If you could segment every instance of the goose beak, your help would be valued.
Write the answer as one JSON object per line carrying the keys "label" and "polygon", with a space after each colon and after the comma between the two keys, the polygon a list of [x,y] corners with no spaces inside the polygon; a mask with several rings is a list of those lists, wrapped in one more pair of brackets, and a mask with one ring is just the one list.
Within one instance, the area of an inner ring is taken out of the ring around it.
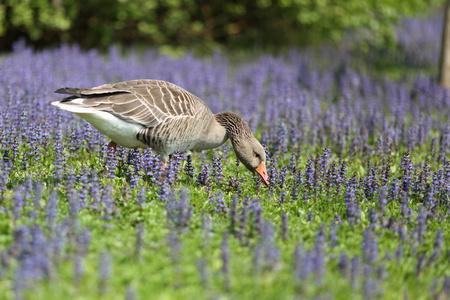
{"label": "goose beak", "polygon": [[261,177],[266,185],[268,186],[269,184],[267,172],[266,168],[265,163],[263,160],[258,167],[255,170]]}

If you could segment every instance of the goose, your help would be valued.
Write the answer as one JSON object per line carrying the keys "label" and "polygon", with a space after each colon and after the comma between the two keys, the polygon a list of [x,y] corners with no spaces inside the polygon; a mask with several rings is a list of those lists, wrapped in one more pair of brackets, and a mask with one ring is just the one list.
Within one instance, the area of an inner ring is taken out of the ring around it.
{"label": "goose", "polygon": [[266,167],[266,155],[263,147],[254,136],[248,125],[243,118],[234,112],[228,111],[213,114],[206,104],[198,97],[182,88],[170,82],[159,80],[141,79],[101,85],[93,88],[58,88],[55,93],[70,95],[61,100],[50,103],[59,108],[76,114],[94,126],[98,131],[111,139],[108,147],[115,149],[118,144],[127,148],[150,148],[160,156],[160,160],[165,161],[173,152],[194,149],[212,149],[220,146],[230,139],[237,157],[247,169],[258,174],[266,185],[269,185]]}

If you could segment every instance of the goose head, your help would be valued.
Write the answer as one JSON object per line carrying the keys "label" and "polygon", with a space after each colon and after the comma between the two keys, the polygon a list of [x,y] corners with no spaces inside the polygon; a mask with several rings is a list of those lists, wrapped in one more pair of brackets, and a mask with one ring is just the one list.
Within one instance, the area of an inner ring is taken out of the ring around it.
{"label": "goose head", "polygon": [[256,172],[262,179],[265,184],[269,186],[268,176],[265,163],[266,161],[266,155],[264,149],[260,143],[253,137],[250,139],[241,141],[238,143],[233,142],[233,146],[237,157],[242,164],[248,169],[253,172]]}
{"label": "goose head", "polygon": [[243,118],[234,112],[227,111],[216,114],[215,118],[218,123],[226,129],[227,136],[231,141],[237,157],[250,171],[255,172],[260,176],[266,185],[269,185],[267,172],[265,164],[266,160],[266,155],[263,147],[254,136],[248,125]]}

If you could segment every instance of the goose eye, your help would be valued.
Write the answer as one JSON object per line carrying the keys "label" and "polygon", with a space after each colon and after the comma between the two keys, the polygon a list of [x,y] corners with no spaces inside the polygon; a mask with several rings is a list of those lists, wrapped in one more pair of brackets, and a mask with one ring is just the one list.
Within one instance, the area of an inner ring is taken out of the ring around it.
{"label": "goose eye", "polygon": [[260,155],[258,153],[254,153],[254,155],[256,158],[260,158]]}

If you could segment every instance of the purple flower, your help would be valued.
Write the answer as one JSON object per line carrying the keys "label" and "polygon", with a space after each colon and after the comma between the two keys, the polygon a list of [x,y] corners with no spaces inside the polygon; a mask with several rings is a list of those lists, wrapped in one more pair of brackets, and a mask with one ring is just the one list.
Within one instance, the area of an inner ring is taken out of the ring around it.
{"label": "purple flower", "polygon": [[142,187],[140,187],[138,192],[136,196],[136,201],[139,206],[139,207],[143,207],[147,201],[146,192],[146,188]]}
{"label": "purple flower", "polygon": [[238,199],[235,194],[234,196],[233,194],[231,202],[230,215],[230,232],[234,233],[237,231],[237,227],[239,223],[238,208]]}
{"label": "purple flower", "polygon": [[105,167],[106,169],[106,177],[110,179],[112,179],[116,177],[116,170],[117,162],[115,152],[113,148],[108,148],[107,151]]}
{"label": "purple flower", "polygon": [[242,180],[238,178],[232,177],[230,176],[228,184],[228,186],[234,190],[236,190],[238,195],[241,197],[243,192],[241,187],[242,185]]}
{"label": "purple flower", "polygon": [[25,205],[25,201],[22,190],[24,189],[22,188],[18,188],[20,189],[16,189],[12,201],[13,199],[13,207],[12,209],[14,216],[15,219],[18,219],[22,217],[23,212]]}
{"label": "purple flower", "polygon": [[[171,192],[169,184],[167,180],[164,180],[161,175],[158,175],[155,179],[154,181],[157,185],[159,188],[158,192],[159,198],[161,201],[165,202],[169,201],[170,194]],[[160,178],[161,179],[156,179],[156,178]]]}
{"label": "purple flower", "polygon": [[40,200],[42,196],[43,190],[43,184],[39,181],[34,182],[29,179],[28,178],[28,183],[30,186],[30,188],[29,189],[33,191],[34,194],[33,199],[33,207],[35,211],[39,211],[41,209]]}
{"label": "purple flower", "polygon": [[378,200],[379,206],[381,211],[384,211],[387,204],[387,190],[385,186],[383,186],[379,189],[378,196]]}
{"label": "purple flower", "polygon": [[314,172],[315,174],[314,162],[311,156],[307,159],[307,163],[305,169],[305,175],[304,173],[306,183],[308,188],[312,188],[312,187],[314,183]]}
{"label": "purple flower", "polygon": [[222,160],[220,157],[213,155],[212,167],[212,171],[211,173],[212,177],[217,184],[220,185],[222,182],[222,172],[223,174]]}
{"label": "purple flower", "polygon": [[277,161],[275,157],[271,160],[270,166],[269,164],[268,166],[268,170],[269,184],[270,182],[269,188],[270,190],[275,189],[273,188],[277,186],[277,180],[279,175],[277,169],[276,164],[277,166]]}
{"label": "purple flower", "polygon": [[112,275],[112,271],[111,256],[108,252],[104,252],[100,254],[99,271],[99,294],[105,294],[111,277]]}
{"label": "purple flower", "polygon": [[424,206],[432,211],[434,211],[436,208],[438,204],[438,200],[434,197],[434,193],[436,193],[432,189],[430,185],[429,184],[426,190],[426,194],[423,200],[423,204]]}
{"label": "purple flower", "polygon": [[402,259],[404,255],[404,251],[403,244],[400,243],[398,246],[398,247],[395,253],[395,256],[397,263],[398,266],[400,263],[400,259]]}
{"label": "purple flower", "polygon": [[205,186],[208,188],[210,188],[211,179],[210,178],[210,170],[208,165],[206,164],[204,165],[203,165],[200,172],[197,177],[197,184],[201,186]]}
{"label": "purple flower", "polygon": [[389,178],[391,171],[390,164],[389,166],[388,164],[384,166],[384,169],[381,175],[380,181],[382,182],[381,186],[387,186],[389,179]]}
{"label": "purple flower", "polygon": [[286,212],[283,212],[281,215],[281,224],[280,233],[281,237],[285,240],[287,240],[289,236],[289,230],[288,217]]}
{"label": "purple flower", "polygon": [[356,224],[358,221],[360,217],[360,211],[359,204],[356,199],[355,192],[352,187],[349,183],[347,189],[345,196],[344,197],[345,202],[348,221],[352,224]]}
{"label": "purple flower", "polygon": [[450,278],[449,276],[445,276],[444,279],[443,285],[442,289],[445,296],[450,296]]}
{"label": "purple flower", "polygon": [[380,221],[379,218],[378,213],[374,208],[370,208],[368,214],[369,221],[370,223],[369,228],[378,228],[379,226]]}
{"label": "purple flower", "polygon": [[80,255],[85,256],[89,253],[89,249],[91,240],[91,233],[89,229],[84,229],[82,230],[76,234],[76,252]]}
{"label": "purple flower", "polygon": [[143,224],[139,224],[136,236],[135,248],[134,255],[135,253],[135,257],[140,258],[140,256],[143,246],[145,234],[144,228]]}
{"label": "purple flower", "polygon": [[5,192],[7,189],[8,180],[8,176],[7,167],[6,168],[7,163],[3,163],[2,165],[0,161],[0,201],[1,203],[3,199],[4,201],[5,196]]}
{"label": "purple flower", "polygon": [[210,203],[213,208],[213,210],[215,213],[222,214],[228,214],[229,211],[226,203],[223,198],[223,194],[222,192],[218,192],[210,199]]}
{"label": "purple flower", "polygon": [[176,229],[182,230],[189,228],[190,223],[193,212],[193,207],[189,203],[188,193],[186,189],[182,189],[176,192],[172,192],[168,200],[165,204],[165,208],[167,213],[167,218],[169,222],[169,225]]}
{"label": "purple flower", "polygon": [[25,225],[16,229],[14,233],[14,240],[8,252],[10,253],[10,258],[14,258],[17,259],[18,265],[15,278],[14,277],[13,289],[17,297],[22,297],[25,291],[33,287],[35,283],[44,280],[52,279],[54,273],[52,260],[50,260],[49,243],[50,242],[44,234],[40,227],[36,225],[32,226],[25,226]]}
{"label": "purple flower", "polygon": [[416,236],[417,234],[417,239],[420,244],[423,240],[423,237],[426,232],[427,227],[428,223],[429,212],[423,207],[425,206],[420,206],[416,221],[417,223],[415,230]]}
{"label": "purple flower", "polygon": [[367,175],[364,180],[364,189],[365,195],[368,200],[372,199],[374,194],[378,189],[379,185],[378,182],[374,168],[370,168],[367,173]]}
{"label": "purple flower", "polygon": [[410,154],[407,150],[403,156],[401,162],[401,167],[403,171],[403,180],[402,185],[403,191],[408,192],[411,184],[412,176],[414,171],[410,157]]}
{"label": "purple flower", "polygon": [[212,230],[212,221],[210,217],[204,213],[202,215],[202,228],[204,232],[204,235],[203,235],[205,243],[211,238]]}
{"label": "purple flower", "polygon": [[224,287],[226,291],[229,291],[231,287],[230,284],[230,275],[231,277],[230,270],[230,256],[229,241],[229,237],[227,233],[226,232],[223,236],[221,246],[221,252],[222,266],[221,270],[223,275],[224,281]]}
{"label": "purple flower", "polygon": [[309,222],[314,222],[315,218],[315,213],[313,211],[309,211],[308,213],[307,220]]}
{"label": "purple flower", "polygon": [[355,256],[351,261],[350,277],[350,281],[352,286],[355,287],[357,286],[357,280],[360,274],[360,260],[361,260],[359,256]]}
{"label": "purple flower", "polygon": [[185,171],[189,177],[193,179],[195,176],[195,170],[192,164],[192,160],[190,155],[187,155],[185,169]]}
{"label": "purple flower", "polygon": [[331,227],[331,231],[329,236],[330,244],[331,247],[335,247],[339,245],[339,238],[337,234],[338,226],[335,224],[334,223]]}
{"label": "purple flower", "polygon": [[55,155],[54,164],[55,169],[54,170],[54,178],[56,183],[60,183],[62,180],[63,176],[63,172],[65,161],[64,155],[63,152],[62,140],[63,140],[62,130],[57,130],[55,138],[54,147],[54,151]]}
{"label": "purple flower", "polygon": [[[170,248],[170,254],[172,262],[175,266],[177,268],[181,267],[180,266],[181,256],[181,251],[183,246],[179,235],[174,232],[170,232],[168,236],[167,237],[167,241]],[[179,273],[180,270],[178,268],[177,272]]]}
{"label": "purple flower", "polygon": [[200,275],[202,286],[205,290],[206,289],[209,287],[209,277],[210,277],[208,268],[207,267],[207,263],[205,259],[203,258],[201,258],[197,260],[197,267]]}
{"label": "purple flower", "polygon": [[113,192],[113,186],[111,183],[107,183],[104,188],[102,194],[101,198],[101,202],[103,207],[103,214],[104,212],[103,218],[106,220],[110,220],[113,213],[115,209],[114,200],[112,190]]}
{"label": "purple flower", "polygon": [[139,181],[139,176],[137,168],[133,167],[133,165],[129,165],[126,169],[126,176],[131,188],[133,188],[137,186]]}
{"label": "purple flower", "polygon": [[288,133],[286,125],[283,122],[278,125],[276,144],[276,151],[280,153],[286,153],[287,151],[288,141],[287,137]]}
{"label": "purple flower", "polygon": [[372,265],[378,260],[378,244],[372,232],[372,229],[369,228],[364,231],[363,235],[363,239],[362,246],[364,260],[369,264]]}
{"label": "purple flower", "polygon": [[184,154],[183,154],[178,151],[176,151],[172,156],[169,162],[168,168],[164,171],[164,175],[165,173],[166,180],[169,186],[173,186],[177,178],[179,172],[179,168],[181,164],[181,162],[184,158]]}
{"label": "purple flower", "polygon": [[338,266],[339,270],[343,276],[347,277],[349,273],[349,268],[350,268],[349,264],[349,260],[347,255],[343,252],[342,252],[339,257],[339,259]]}
{"label": "purple flower", "polygon": [[[365,270],[363,288],[364,295],[364,299],[371,299],[375,298],[378,295],[382,293],[378,286],[378,281],[372,278],[371,277],[369,271]],[[365,269],[369,268],[366,264]]]}
{"label": "purple flower", "polygon": [[279,174],[279,185],[282,189],[284,186],[285,182],[288,168],[287,166],[283,166],[281,169],[281,170]]}
{"label": "purple flower", "polygon": [[293,271],[296,281],[299,282],[304,279],[309,275],[310,271],[306,271],[305,275],[305,270],[308,265],[306,260],[304,264],[304,258],[306,254],[300,244],[297,244],[294,251],[293,256]]}
{"label": "purple flower", "polygon": [[96,172],[93,172],[90,181],[89,191],[90,197],[90,209],[97,211],[100,209],[101,201],[101,191],[103,188],[99,178]]}
{"label": "purple flower", "polygon": [[441,133],[440,142],[440,146],[439,161],[442,161],[445,157],[446,159],[450,146],[450,126],[447,125],[442,131]]}
{"label": "purple flower", "polygon": [[59,198],[56,192],[52,190],[52,192],[46,206],[47,222],[49,229],[52,230],[54,229],[55,221],[55,220],[57,216],[57,210],[58,206]]}
{"label": "purple flower", "polygon": [[416,276],[420,276],[424,266],[425,256],[425,254],[424,253],[420,253],[417,258],[416,272]]}
{"label": "purple flower", "polygon": [[290,160],[289,158],[290,165],[289,163],[289,168],[292,172],[293,173],[295,174],[297,169],[296,164],[297,160],[296,155],[293,151],[291,154]]}
{"label": "purple flower", "polygon": [[324,174],[328,165],[331,154],[331,150],[327,147],[326,147],[322,149],[323,153],[321,157],[321,166],[320,164],[321,173]]}
{"label": "purple flower", "polygon": [[345,184],[347,181],[347,166],[345,162],[342,162],[342,163],[339,168],[339,181],[337,181],[341,184]]}
{"label": "purple flower", "polygon": [[404,217],[409,219],[412,213],[412,210],[410,206],[409,207],[410,198],[408,193],[404,191],[401,191],[400,200],[399,198],[400,202],[401,215]]}
{"label": "purple flower", "polygon": [[79,255],[75,255],[74,258],[74,264],[73,268],[74,278],[74,283],[78,286],[81,282],[82,277],[85,275],[86,271],[85,269],[83,256]]}
{"label": "purple flower", "polygon": [[316,236],[316,239],[315,243],[313,247],[314,254],[312,262],[313,262],[313,268],[317,276],[315,281],[319,284],[321,284],[326,271],[325,267],[325,238],[323,224],[319,229]]}
{"label": "purple flower", "polygon": [[389,202],[393,202],[395,201],[398,196],[399,198],[400,189],[398,183],[398,179],[393,179],[391,183],[391,187],[389,191]]}
{"label": "purple flower", "polygon": [[273,226],[270,221],[266,221],[263,226],[263,230],[262,230],[259,243],[256,247],[254,251],[254,257],[253,259],[254,265],[257,271],[269,270],[273,271],[277,269],[280,258],[280,251],[275,243],[275,234]]}
{"label": "purple flower", "polygon": [[443,235],[442,229],[438,228],[434,242],[433,252],[429,258],[427,264],[429,265],[433,264],[442,256],[442,252],[444,248]]}

